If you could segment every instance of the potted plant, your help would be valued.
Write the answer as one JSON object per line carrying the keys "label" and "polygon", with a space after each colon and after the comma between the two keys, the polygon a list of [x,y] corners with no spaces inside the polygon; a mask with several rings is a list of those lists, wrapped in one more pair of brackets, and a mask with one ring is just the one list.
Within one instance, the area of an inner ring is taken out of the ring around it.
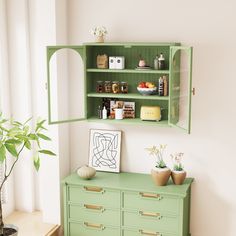
{"label": "potted plant", "polygon": [[[45,120],[38,120],[34,128],[32,130],[29,124],[31,118],[26,121],[27,122],[22,123],[18,121],[12,119],[8,120],[3,118],[1,112],[0,117],[0,163],[4,168],[3,179],[1,184],[0,182],[0,194],[4,185],[7,180],[12,173],[14,168],[21,157],[21,153],[26,149],[32,150],[31,149],[35,150],[33,158],[34,167],[38,172],[40,165],[40,155],[44,154],[48,155],[55,156],[55,154],[49,150],[41,149],[41,141],[43,140],[50,141],[51,139],[42,132],[46,130],[44,126]],[[17,228],[15,227],[4,226],[3,220],[1,194],[0,195],[0,236],[10,236],[17,235]],[[13,157],[13,159],[10,165],[8,159]],[[33,146],[34,142],[36,144]]]}
{"label": "potted plant", "polygon": [[104,36],[108,33],[105,27],[103,26],[98,26],[96,27],[91,30],[91,34],[95,36],[96,36],[96,42],[103,43],[104,41]]}
{"label": "potted plant", "polygon": [[161,186],[165,186],[168,181],[171,174],[171,170],[166,166],[166,164],[163,159],[164,150],[165,150],[167,145],[163,145],[161,144],[158,149],[157,145],[150,148],[146,148],[146,149],[149,153],[149,155],[154,156],[158,159],[156,161],[156,165],[151,171],[151,175],[156,185]]}
{"label": "potted plant", "polygon": [[186,177],[186,171],[184,169],[182,162],[181,163],[184,153],[179,153],[171,154],[171,156],[173,163],[173,170],[171,174],[171,175],[173,182],[177,185],[182,185]]}

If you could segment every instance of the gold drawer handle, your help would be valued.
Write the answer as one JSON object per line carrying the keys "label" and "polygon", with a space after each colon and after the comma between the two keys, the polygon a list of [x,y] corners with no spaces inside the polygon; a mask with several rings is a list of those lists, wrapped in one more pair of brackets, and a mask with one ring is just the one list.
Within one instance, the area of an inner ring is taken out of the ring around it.
{"label": "gold drawer handle", "polygon": [[154,232],[142,230],[139,230],[139,232],[143,235],[157,236],[161,236],[162,235],[158,232]]}
{"label": "gold drawer handle", "polygon": [[84,222],[84,225],[87,227],[99,229],[104,230],[105,228],[102,224],[98,224],[92,223]]}
{"label": "gold drawer handle", "polygon": [[150,212],[139,211],[139,214],[142,216],[155,217],[160,217],[160,213]]}
{"label": "gold drawer handle", "polygon": [[103,194],[103,191],[104,193],[103,188],[99,187],[89,186],[84,186],[84,188],[86,191],[97,192],[102,192]]}
{"label": "gold drawer handle", "polygon": [[97,210],[103,211],[105,209],[101,206],[93,205],[84,204],[84,206],[86,209]]}
{"label": "gold drawer handle", "polygon": [[140,192],[139,195],[140,193],[141,197],[148,198],[156,198],[160,200],[161,198],[160,194],[148,193]]}

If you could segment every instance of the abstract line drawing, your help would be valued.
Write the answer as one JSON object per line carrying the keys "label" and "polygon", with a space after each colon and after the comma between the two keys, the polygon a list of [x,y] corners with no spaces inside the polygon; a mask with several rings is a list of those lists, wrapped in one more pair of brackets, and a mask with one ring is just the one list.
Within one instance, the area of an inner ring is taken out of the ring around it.
{"label": "abstract line drawing", "polygon": [[90,138],[89,165],[97,170],[115,172],[119,172],[120,168],[120,155],[121,135],[121,131],[98,130],[91,129],[90,132]]}

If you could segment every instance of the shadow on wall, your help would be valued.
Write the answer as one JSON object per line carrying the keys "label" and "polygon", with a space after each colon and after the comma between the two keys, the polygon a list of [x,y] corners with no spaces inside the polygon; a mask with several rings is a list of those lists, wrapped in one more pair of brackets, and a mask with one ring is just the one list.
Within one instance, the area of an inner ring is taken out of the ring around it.
{"label": "shadow on wall", "polygon": [[225,200],[220,197],[220,193],[221,189],[214,188],[214,187],[210,179],[204,173],[204,177],[196,179],[192,186],[191,212],[190,227],[190,231],[192,236],[233,236],[230,232],[232,232],[231,219],[230,215],[232,215],[231,211],[233,210],[230,206]]}

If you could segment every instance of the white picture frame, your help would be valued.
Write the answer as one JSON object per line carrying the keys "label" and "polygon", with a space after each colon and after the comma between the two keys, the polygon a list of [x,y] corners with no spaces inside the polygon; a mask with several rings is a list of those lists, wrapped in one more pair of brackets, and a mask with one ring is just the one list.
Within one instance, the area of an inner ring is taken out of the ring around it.
{"label": "white picture frame", "polygon": [[121,131],[108,130],[94,129],[90,129],[89,155],[89,165],[99,171],[114,172],[120,172],[120,165],[121,143]]}

